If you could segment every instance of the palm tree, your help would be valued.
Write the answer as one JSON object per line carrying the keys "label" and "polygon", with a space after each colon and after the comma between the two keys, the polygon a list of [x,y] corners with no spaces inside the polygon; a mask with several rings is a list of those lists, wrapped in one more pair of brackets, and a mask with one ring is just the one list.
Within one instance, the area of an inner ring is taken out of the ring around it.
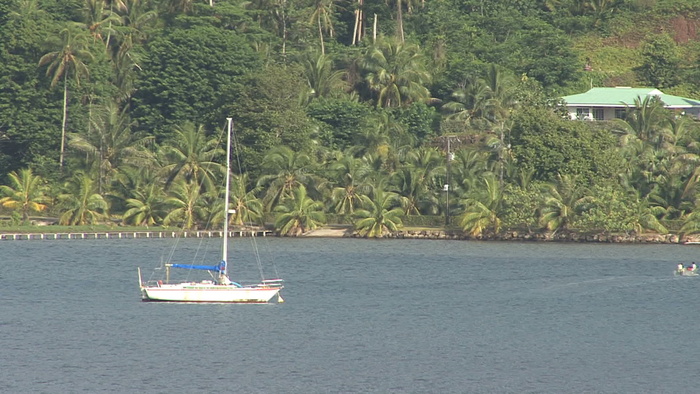
{"label": "palm tree", "polygon": [[293,190],[293,197],[284,199],[281,204],[275,207],[274,211],[278,213],[275,222],[275,228],[281,235],[292,236],[300,235],[308,231],[315,229],[324,223],[326,219],[323,210],[323,204],[314,200],[307,196],[306,188],[302,185]]}
{"label": "palm tree", "polygon": [[464,213],[461,214],[458,219],[462,229],[471,236],[477,237],[488,231],[496,234],[500,232],[504,207],[504,203],[503,193],[498,180],[494,174],[490,173],[483,178],[484,188],[473,191],[470,197],[465,199],[462,203],[465,207]]}
{"label": "palm tree", "polygon": [[104,107],[98,110],[98,115],[91,119],[91,126],[86,134],[69,134],[69,146],[75,150],[84,154],[86,165],[98,172],[98,189],[101,194],[105,187],[111,184],[112,180],[120,166],[125,163],[131,163],[142,166],[150,160],[150,155],[142,149],[153,140],[152,136],[138,138],[131,133],[131,128],[135,123],[130,119],[127,105],[120,109],[118,103],[110,100]]}
{"label": "palm tree", "polygon": [[467,148],[457,150],[454,154],[454,159],[450,164],[450,192],[454,191],[456,195],[465,195],[477,187],[479,181],[487,170],[488,158],[488,153],[477,149]]}
{"label": "palm tree", "polygon": [[403,224],[402,220],[403,210],[399,207],[398,194],[391,192],[387,192],[379,188],[374,188],[371,199],[369,196],[362,196],[363,208],[355,211],[354,216],[356,220],[355,225],[355,230],[360,235],[364,237],[375,238],[382,238],[386,233],[397,231]]}
{"label": "palm tree", "polygon": [[62,213],[59,218],[59,224],[64,225],[77,225],[94,224],[108,216],[108,204],[101,195],[97,193],[97,189],[94,183],[90,177],[84,173],[78,172],[65,184],[64,188],[68,191],[58,196],[59,204]]}
{"label": "palm tree", "polygon": [[131,224],[139,226],[152,226],[162,222],[167,213],[165,206],[165,199],[162,187],[154,183],[150,183],[144,189],[133,191],[133,197],[126,200],[126,204],[128,209],[123,216],[123,223],[127,224]]}
{"label": "palm tree", "polygon": [[50,199],[44,195],[44,180],[39,176],[33,175],[32,170],[28,168],[23,169],[18,172],[11,172],[8,176],[12,186],[0,185],[0,206],[11,209],[16,209],[20,211],[22,215],[22,221],[27,222],[30,212],[40,212],[45,210]]}
{"label": "palm tree", "polygon": [[287,198],[293,197],[293,190],[305,184],[309,183],[313,176],[308,173],[311,162],[311,158],[307,155],[303,153],[294,151],[290,148],[286,146],[280,146],[272,149],[263,160],[263,168],[268,174],[261,176],[258,181],[257,186],[266,188],[266,192],[263,201],[267,210],[271,211],[273,207],[277,205],[282,201]]}
{"label": "palm tree", "polygon": [[55,87],[59,80],[63,79],[64,84],[63,101],[63,114],[59,166],[62,170],[63,164],[67,116],[68,90],[68,79],[71,74],[79,86],[81,78],[89,76],[89,71],[84,61],[92,59],[92,55],[87,48],[88,44],[87,37],[83,32],[76,32],[67,28],[60,31],[60,36],[62,40],[61,48],[56,51],[50,52],[41,57],[39,61],[39,66],[49,65],[46,72],[47,75],[53,74],[51,82],[51,87]]}
{"label": "palm tree", "polygon": [[177,225],[184,230],[195,229],[199,227],[199,221],[207,216],[207,211],[203,205],[203,196],[201,192],[201,187],[192,180],[188,180],[181,178],[174,182],[170,188],[169,195],[165,200],[165,204],[172,209],[165,217],[162,223],[167,226],[172,224]]}
{"label": "palm tree", "polygon": [[333,96],[344,91],[347,84],[343,81],[344,71],[334,70],[332,58],[322,53],[316,56],[313,52],[305,52],[301,60],[303,67],[303,71],[311,91],[310,96],[314,98]]}
{"label": "palm tree", "polygon": [[369,188],[365,180],[371,169],[361,159],[356,158],[349,154],[342,154],[336,161],[330,164],[329,168],[334,175],[333,179],[336,186],[332,189],[331,199],[334,205],[334,213],[342,215],[352,215],[357,207],[361,204],[363,196],[369,192]]}
{"label": "palm tree", "polygon": [[[78,24],[89,31],[94,40],[105,41],[106,48],[109,48],[110,38],[115,31],[112,27],[113,24],[118,25],[122,22],[117,14],[113,11],[113,7],[121,8],[126,6],[122,2],[114,3],[110,3],[110,9],[106,8],[106,0],[84,0],[83,13],[84,24]],[[103,37],[103,32],[107,32],[107,36]]]}
{"label": "palm tree", "polygon": [[394,179],[404,212],[407,215],[433,214],[437,213],[438,201],[434,191],[438,188],[439,183],[436,178],[438,172],[444,170],[442,164],[442,157],[435,148],[422,148],[416,151],[412,151],[407,154],[407,161],[403,167],[395,174]]}
{"label": "palm tree", "polygon": [[230,200],[231,208],[235,210],[234,214],[230,216],[231,223],[235,225],[243,225],[249,222],[257,222],[263,218],[263,205],[260,199],[256,198],[256,194],[260,189],[257,187],[250,189],[249,187],[251,183],[248,174],[242,174],[237,176],[232,174],[231,179],[231,187]]}
{"label": "palm tree", "polygon": [[688,235],[700,233],[700,200],[696,201],[695,209],[684,218],[682,226],[679,232],[684,235]]}
{"label": "palm tree", "polygon": [[314,0],[313,12],[309,21],[317,24],[320,42],[321,54],[325,56],[325,44],[323,35],[324,31],[328,32],[331,39],[334,35],[334,31],[332,18],[333,14],[333,8],[334,4],[333,0]]}
{"label": "palm tree", "polygon": [[371,89],[376,95],[376,107],[399,107],[407,105],[413,102],[426,101],[430,99],[430,91],[424,86],[431,81],[431,75],[425,68],[421,51],[418,46],[389,40],[383,40],[370,47],[362,59],[362,66],[367,72],[365,79]]}
{"label": "palm tree", "polygon": [[556,184],[552,184],[546,185],[543,194],[543,204],[541,211],[540,224],[550,231],[567,230],[583,203],[590,201],[590,197],[587,197],[587,189],[578,183],[576,178],[568,175],[558,175]]}
{"label": "palm tree", "polygon": [[668,119],[668,114],[661,101],[657,96],[646,96],[642,99],[638,97],[634,100],[634,107],[627,106],[627,115],[623,121],[618,121],[626,138],[635,137],[644,142],[658,148],[661,143],[661,139],[662,131]]}
{"label": "palm tree", "polygon": [[489,86],[481,79],[473,76],[467,79],[462,83],[458,87],[451,95],[452,100],[444,104],[442,109],[448,113],[447,119],[453,119],[461,122],[466,126],[484,128],[486,124],[490,94]]}
{"label": "palm tree", "polygon": [[646,229],[652,230],[662,234],[668,233],[666,227],[661,224],[657,217],[661,213],[659,207],[652,207],[647,200],[641,200],[637,199],[636,204],[634,204],[630,223],[636,233],[641,234]]}
{"label": "palm tree", "polygon": [[206,190],[212,190],[216,173],[223,174],[225,171],[225,167],[213,160],[226,152],[219,145],[219,141],[215,138],[207,139],[202,125],[196,128],[194,124],[188,122],[182,126],[175,126],[173,138],[167,141],[159,153],[166,163],[161,170],[167,175],[166,188],[175,180],[180,178],[193,183]]}

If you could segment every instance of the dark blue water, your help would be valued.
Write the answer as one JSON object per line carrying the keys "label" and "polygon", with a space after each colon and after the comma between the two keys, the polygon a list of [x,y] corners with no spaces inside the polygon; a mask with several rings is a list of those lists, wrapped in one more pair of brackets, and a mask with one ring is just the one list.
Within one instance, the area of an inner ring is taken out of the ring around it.
{"label": "dark blue water", "polygon": [[[147,274],[157,265],[173,240],[0,241],[0,392],[146,392],[361,393],[696,393],[700,350],[695,337],[700,322],[697,305],[700,277],[673,277],[675,264],[700,259],[700,246],[510,243],[410,240],[375,241],[344,239],[272,239],[258,240],[263,259],[274,259],[279,275],[286,279],[285,304],[255,305],[140,303],[136,267],[141,265]],[[232,253],[240,256],[233,279],[257,279],[254,265],[249,242],[236,240]],[[200,240],[186,240],[183,245],[192,250]]]}

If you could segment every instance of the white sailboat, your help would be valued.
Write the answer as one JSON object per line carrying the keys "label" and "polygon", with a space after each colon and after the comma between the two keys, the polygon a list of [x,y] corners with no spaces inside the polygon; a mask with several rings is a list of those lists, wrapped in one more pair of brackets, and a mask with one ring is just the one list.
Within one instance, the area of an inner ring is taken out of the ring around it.
{"label": "white sailboat", "polygon": [[[165,264],[166,273],[166,281],[142,281],[140,267],[138,271],[142,301],[179,302],[225,303],[269,303],[276,295],[279,302],[284,302],[279,293],[283,286],[283,279],[264,279],[259,283],[251,285],[244,285],[231,281],[228,275],[227,265],[228,257],[228,224],[229,214],[236,211],[229,211],[230,165],[230,153],[232,130],[232,119],[228,117],[227,155],[224,215],[224,225],[222,237],[222,260],[216,265],[210,265],[179,264],[169,263]],[[186,282],[170,283],[169,274],[171,268],[203,270],[209,271],[213,279],[196,282]]]}

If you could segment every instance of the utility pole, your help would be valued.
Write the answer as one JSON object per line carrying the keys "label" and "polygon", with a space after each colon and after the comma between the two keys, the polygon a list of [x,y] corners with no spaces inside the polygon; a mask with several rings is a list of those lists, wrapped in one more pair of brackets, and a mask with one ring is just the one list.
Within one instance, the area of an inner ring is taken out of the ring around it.
{"label": "utility pole", "polygon": [[450,143],[450,138],[448,135],[446,138],[447,142],[446,161],[446,182],[443,188],[446,194],[445,215],[445,227],[449,226],[450,221],[449,206],[449,198],[450,180],[451,166],[451,162],[454,158],[454,154],[451,152]]}

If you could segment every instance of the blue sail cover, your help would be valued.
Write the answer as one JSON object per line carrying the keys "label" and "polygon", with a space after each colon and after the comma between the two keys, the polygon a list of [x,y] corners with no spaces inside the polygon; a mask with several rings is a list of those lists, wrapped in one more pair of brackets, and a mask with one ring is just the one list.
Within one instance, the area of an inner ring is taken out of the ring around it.
{"label": "blue sail cover", "polygon": [[221,272],[225,271],[226,267],[226,262],[222,260],[218,265],[211,266],[203,265],[180,264],[173,264],[170,266],[177,268],[190,269],[205,270],[212,271]]}

